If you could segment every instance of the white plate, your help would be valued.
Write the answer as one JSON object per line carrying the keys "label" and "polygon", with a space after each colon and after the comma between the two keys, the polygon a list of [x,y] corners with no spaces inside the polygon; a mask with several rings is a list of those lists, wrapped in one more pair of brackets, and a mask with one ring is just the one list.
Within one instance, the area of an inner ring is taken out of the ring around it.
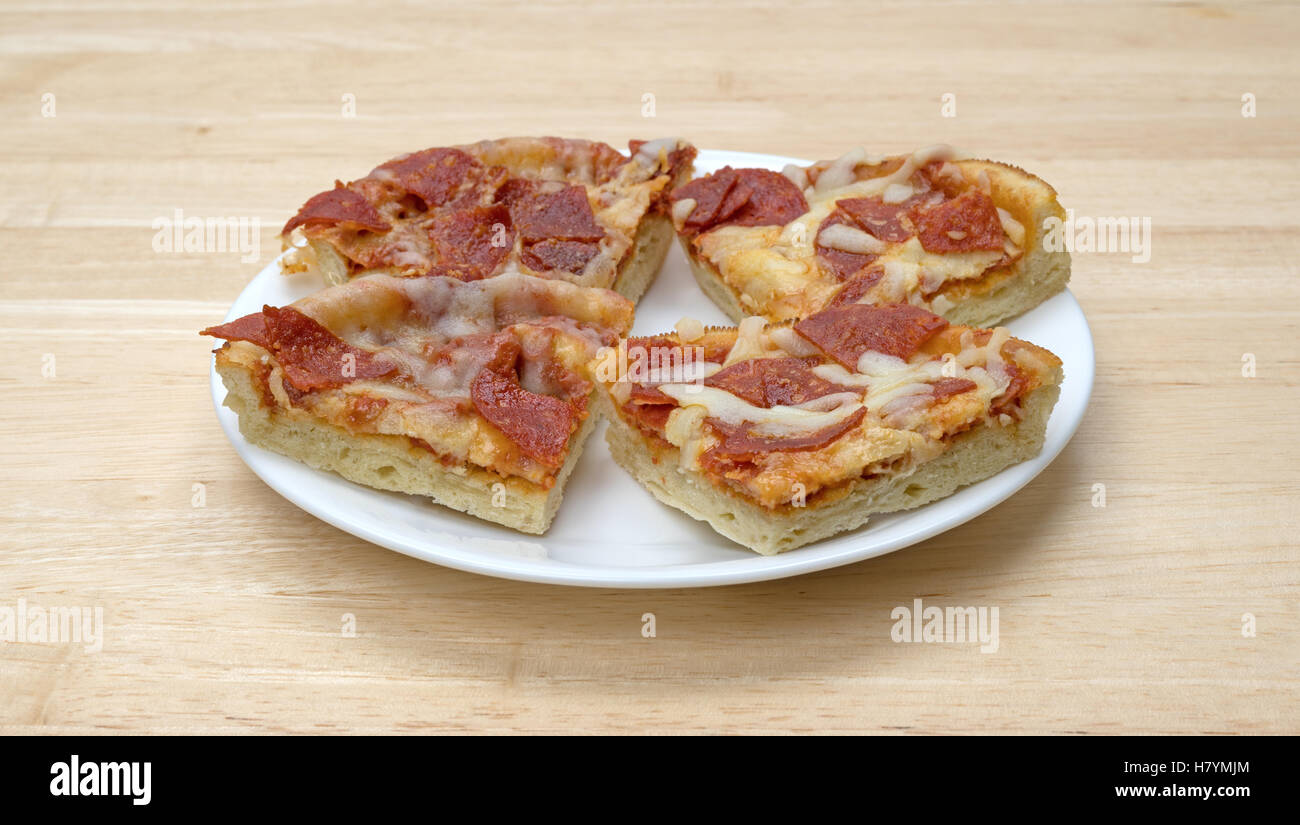
{"label": "white plate", "polygon": [[[528,536],[461,514],[420,498],[370,489],[249,444],[239,433],[235,414],[220,404],[226,392],[214,368],[210,382],[221,425],[244,462],[274,490],[309,513],[355,536],[413,557],[459,569],[507,578],[558,584],[639,588],[709,586],[780,578],[848,564],[900,549],[962,524],[1007,499],[1041,472],[1065,447],[1084,415],[1093,383],[1094,355],[1089,327],[1078,302],[1066,291],[1006,325],[1014,335],[1044,346],[1063,358],[1066,377],[1039,456],[919,509],[875,518],[864,528],[773,557],[761,557],[726,540],[704,524],[656,501],[609,458],[601,424],[593,434],[568,485],[559,513],[545,537]],[[729,321],[697,288],[681,250],[674,245],[658,278],[636,310],[635,334],[668,331],[683,315],[722,325]],[[234,303],[227,321],[261,309],[264,304],[285,305],[312,291],[310,285],[284,278],[274,260],[253,280]],[[725,166],[779,168],[798,159],[735,152],[701,151],[696,164],[702,174]]]}

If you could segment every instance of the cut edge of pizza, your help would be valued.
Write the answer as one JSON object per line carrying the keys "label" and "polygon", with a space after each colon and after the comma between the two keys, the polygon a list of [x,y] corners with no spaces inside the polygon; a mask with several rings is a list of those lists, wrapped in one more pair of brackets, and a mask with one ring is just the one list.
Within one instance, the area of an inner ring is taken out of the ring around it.
{"label": "cut edge of pizza", "polygon": [[630,142],[628,156],[603,143],[578,139],[517,137],[423,150],[389,160],[363,177],[312,196],[282,228],[284,273],[313,272],[330,284],[376,272],[397,276],[441,275],[467,281],[521,273],[614,290],[635,302],[644,294],[664,260],[674,233],[668,214],[667,193],[691,177],[696,149],[678,138]]}
{"label": "cut edge of pizza", "polygon": [[440,504],[529,534],[545,533],[558,509],[566,481],[597,418],[590,404],[592,385],[585,367],[603,347],[612,346],[632,325],[632,304],[614,292],[518,274],[471,282],[444,277],[400,278],[374,273],[324,289],[286,307],[270,307],[201,332],[226,341],[215,353],[215,364],[228,392],[224,403],[237,414],[241,433],[249,442],[369,487],[427,497]]}
{"label": "cut edge of pizza", "polygon": [[734,321],[755,314],[774,321],[802,318],[824,308],[852,303],[909,303],[935,312],[956,323],[988,327],[1027,311],[1065,288],[1070,274],[1070,253],[1046,243],[1048,219],[1067,217],[1052,187],[1037,177],[1011,165],[988,160],[958,159],[949,146],[932,146],[908,155],[874,158],[859,148],[837,159],[804,166],[789,165],[782,171],[726,168],[681,185],[670,193],[674,224],[693,271],[704,292]]}
{"label": "cut edge of pizza", "polygon": [[708,328],[684,319],[671,334],[622,340],[617,349],[600,354],[592,367],[613,458],[660,501],[708,524],[722,535],[764,556],[781,553],[864,525],[872,515],[908,509],[932,502],[1039,453],[1063,377],[1060,359],[1047,350],[1011,337],[1005,328],[985,329],[954,325],[928,311],[903,304],[876,306],[856,304],[824,310],[796,323],[772,324],[753,316],[734,328]]}

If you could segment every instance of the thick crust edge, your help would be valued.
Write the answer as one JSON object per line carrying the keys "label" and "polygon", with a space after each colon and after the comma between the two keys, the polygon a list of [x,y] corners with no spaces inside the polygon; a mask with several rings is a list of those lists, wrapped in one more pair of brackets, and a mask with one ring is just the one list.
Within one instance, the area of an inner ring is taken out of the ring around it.
{"label": "thick crust edge", "polygon": [[264,407],[249,370],[217,356],[217,369],[228,391],[224,404],[237,414],[241,433],[251,443],[372,488],[428,497],[438,504],[532,535],[546,532],[560,504],[566,482],[597,419],[590,414],[570,439],[567,459],[550,491],[518,477],[504,477],[479,467],[468,466],[448,467],[426,450],[416,446],[403,436],[354,433],[306,415]]}
{"label": "thick crust edge", "polygon": [[[605,411],[610,423],[605,436],[614,459],[658,500],[708,524],[720,534],[760,554],[774,555],[865,525],[872,515],[911,509],[948,496],[961,487],[986,479],[1006,468],[1037,455],[1043,446],[1047,422],[1060,393],[1059,383],[1040,387],[1025,397],[1022,420],[1007,426],[986,425],[959,435],[944,454],[920,465],[910,474],[854,481],[845,495],[805,507],[768,510],[731,491],[714,485],[698,472],[680,470],[676,448],[652,448],[641,433],[612,411]],[[601,394],[602,406],[611,403]]]}
{"label": "thick crust edge", "polygon": [[649,214],[641,222],[633,245],[621,263],[619,272],[612,289],[635,304],[639,301],[655,279],[663,264],[675,233],[671,220],[664,214]]}

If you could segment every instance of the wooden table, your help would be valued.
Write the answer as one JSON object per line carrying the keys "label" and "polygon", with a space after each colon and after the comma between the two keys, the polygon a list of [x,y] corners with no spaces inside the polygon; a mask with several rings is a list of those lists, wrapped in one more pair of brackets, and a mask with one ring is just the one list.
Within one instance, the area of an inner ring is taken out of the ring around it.
{"label": "wooden table", "polygon": [[[1300,10],[1280,4],[893,4],[875,11],[845,0],[810,13],[790,4],[671,3],[443,4],[439,8],[213,4],[102,1],[64,6],[8,2],[0,10],[3,284],[0,336],[6,466],[0,485],[0,605],[102,607],[103,650],[76,644],[0,643],[0,732],[533,731],[1298,732],[1300,569],[1297,565],[1300,206]],[[209,343],[194,332],[215,321],[276,248],[276,229],[308,193],[405,150],[502,135],[543,133],[610,140],[683,134],[701,146],[829,158],[854,145],[895,152],[941,141],[1021,165],[1051,181],[1078,216],[1149,216],[1154,234],[1149,263],[1116,252],[1075,254],[1072,286],[1096,335],[1098,374],[1090,411],[1070,447],[1022,493],[973,522],[901,553],[800,579],[708,590],[619,592],[512,583],[445,569],[377,548],[315,520],[272,492],[242,464],[216,424],[208,389]],[[986,656],[971,645],[893,643],[891,611],[918,598],[935,606],[998,606],[1001,649]],[[260,218],[262,256],[154,251],[155,220],[183,215]],[[643,638],[641,616],[655,613],[657,636]],[[343,614],[355,615],[356,635],[342,634]]]}

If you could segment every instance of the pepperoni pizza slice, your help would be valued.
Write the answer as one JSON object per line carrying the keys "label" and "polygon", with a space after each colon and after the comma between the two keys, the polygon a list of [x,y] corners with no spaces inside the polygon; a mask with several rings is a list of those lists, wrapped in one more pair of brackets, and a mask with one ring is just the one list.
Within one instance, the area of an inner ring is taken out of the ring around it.
{"label": "pepperoni pizza slice", "polygon": [[667,191],[690,177],[695,148],[677,139],[631,142],[627,157],[604,143],[556,138],[509,138],[459,146],[427,149],[387,161],[362,178],[315,195],[285,224],[281,239],[288,252],[282,265],[286,272],[316,271],[329,283],[339,283],[362,274],[380,272],[396,276],[442,275],[469,282],[510,273],[526,273],[592,287],[612,288],[635,302],[647,289],[662,262],[674,232],[667,214]]}
{"label": "pepperoni pizza slice", "polygon": [[711,525],[717,532],[763,555],[776,554],[863,525],[871,515],[912,508],[938,499],[1039,453],[1062,378],[1061,361],[1051,352],[1011,337],[1005,328],[985,329],[953,325],[941,317],[909,304],[870,305],[857,303],[825,309],[795,323],[771,324],[755,315],[734,328],[703,328],[698,322],[680,321],[674,334],[622,340],[617,348],[603,352],[592,364],[599,400],[610,423],[607,436],[614,459],[663,502]]}
{"label": "pepperoni pizza slice", "polygon": [[1065,288],[1071,268],[1068,251],[1048,251],[1043,242],[1045,219],[1066,217],[1053,188],[1016,167],[990,161],[954,159],[951,149],[938,145],[907,156],[873,158],[862,149],[805,167],[789,166],[782,171],[726,168],[678,187],[670,194],[673,220],[696,276],[705,292],[735,321],[752,314],[774,321],[802,318],[832,305],[905,303],[933,311],[956,323],[988,326],[1024,312]]}
{"label": "pepperoni pizza slice", "polygon": [[426,496],[443,505],[531,534],[546,531],[560,502],[565,481],[595,420],[588,405],[592,385],[585,367],[602,347],[614,345],[632,322],[632,304],[615,292],[518,274],[468,282],[446,277],[402,278],[373,273],[325,289],[286,307],[270,307],[202,332],[227,342],[216,351],[216,367],[228,390],[225,404],[238,414],[241,431],[248,441],[371,487]]}

